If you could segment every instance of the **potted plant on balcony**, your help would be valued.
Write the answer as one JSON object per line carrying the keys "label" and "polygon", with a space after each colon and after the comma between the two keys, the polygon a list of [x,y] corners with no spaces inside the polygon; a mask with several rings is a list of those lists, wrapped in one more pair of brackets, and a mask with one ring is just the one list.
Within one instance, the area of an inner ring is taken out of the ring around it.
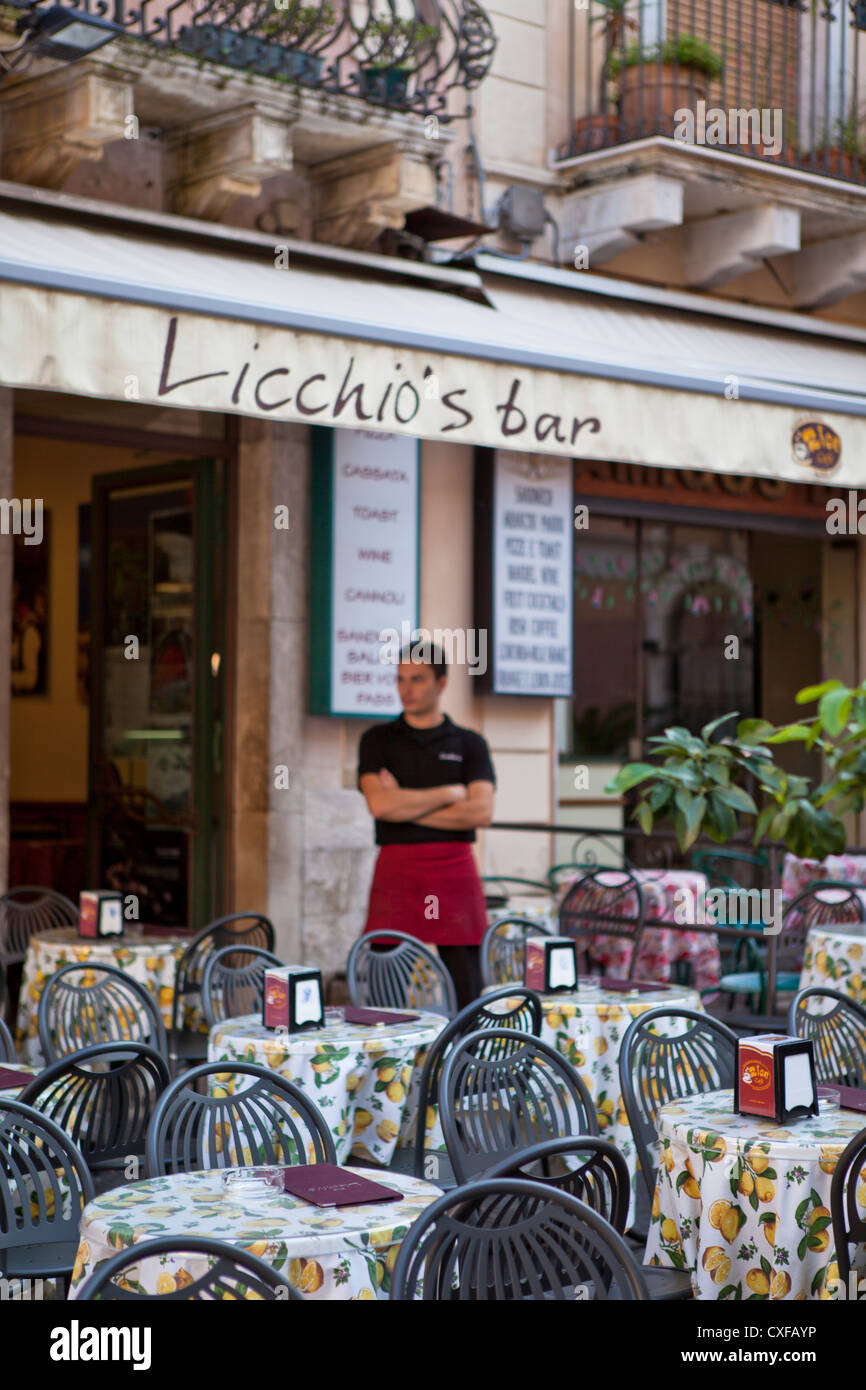
{"label": "potted plant on balcony", "polygon": [[639,29],[638,22],[627,13],[630,0],[597,0],[598,10],[590,17],[589,24],[602,24],[603,58],[599,72],[598,111],[576,119],[573,132],[572,149],[576,153],[603,148],[614,142],[618,132],[619,116],[617,110],[610,110],[609,88],[611,76],[611,64],[617,49],[623,47],[625,32]]}
{"label": "potted plant on balcony", "polygon": [[270,3],[267,7],[268,17],[255,25],[256,32],[272,47],[276,46],[283,50],[279,58],[280,74],[309,83],[316,83],[321,77],[323,58],[318,54],[306,51],[306,47],[339,21],[331,4],[303,4],[301,0],[289,0],[283,7],[277,5],[272,14]]}
{"label": "potted plant on balcony", "polygon": [[369,100],[391,106],[406,104],[409,94],[409,83],[419,50],[437,38],[438,30],[435,26],[418,22],[413,19],[376,17],[366,25],[362,36],[368,49],[368,59],[361,64],[359,75],[359,93]]}
{"label": "potted plant on balcony", "polygon": [[623,125],[626,130],[638,131],[658,119],[665,131],[672,127],[676,110],[691,107],[697,100],[706,100],[711,82],[721,77],[724,66],[723,58],[703,40],[688,32],[647,47],[634,42],[621,54],[613,54],[608,64],[611,75],[620,78],[620,108]]}
{"label": "potted plant on balcony", "polygon": [[846,119],[836,121],[832,127],[829,139],[825,128],[822,137],[823,142],[814,151],[815,172],[838,175],[855,182],[861,181],[866,170],[866,141],[861,131],[857,110],[853,106]]}
{"label": "potted plant on balcony", "polygon": [[[317,81],[321,76],[322,60],[317,54],[306,51],[304,47],[338,22],[332,4],[305,4],[300,0],[290,0],[280,8],[268,3],[254,10],[244,0],[218,0],[208,11],[210,23],[184,27],[179,33],[179,46],[203,59],[279,77],[295,78],[309,83]],[[243,29],[236,27],[243,17],[246,22]],[[259,19],[259,8],[264,10],[264,18]]]}

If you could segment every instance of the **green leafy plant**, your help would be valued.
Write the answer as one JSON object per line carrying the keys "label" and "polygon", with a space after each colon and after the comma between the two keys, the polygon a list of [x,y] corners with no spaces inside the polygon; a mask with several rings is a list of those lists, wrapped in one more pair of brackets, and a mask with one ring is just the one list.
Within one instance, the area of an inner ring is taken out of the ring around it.
{"label": "green leafy plant", "polygon": [[607,786],[606,792],[618,795],[639,785],[643,788],[633,816],[648,835],[657,822],[669,820],[683,852],[702,835],[722,845],[747,829],[752,832],[755,845],[765,838],[780,841],[800,857],[818,857],[844,849],[845,833],[839,817],[810,795],[810,779],[788,773],[774,762],[770,741],[791,741],[800,734],[789,733],[786,738],[767,721],[759,719],[739,720],[735,735],[714,739],[715,730],[738,715],[726,714],[703,726],[699,735],[676,725],[648,741],[655,746],[651,753],[660,763],[627,763]]}
{"label": "green leafy plant", "polygon": [[317,5],[305,5],[299,0],[293,0],[290,4],[282,9],[276,9],[274,13],[256,26],[256,31],[264,37],[287,40],[297,36],[303,39],[311,39],[336,24],[336,15],[332,6],[328,3],[321,8]]}
{"label": "green leafy plant", "polygon": [[802,742],[807,750],[818,750],[823,756],[826,771],[823,782],[813,790],[812,799],[818,808],[830,807],[836,816],[862,812],[866,806],[866,681],[850,688],[835,678],[799,691],[795,698],[798,705],[818,704],[815,714],[808,719],[780,727],[768,738],[767,743]]}
{"label": "green leafy plant", "polygon": [[387,68],[398,67],[406,63],[416,51],[436,38],[439,32],[436,26],[396,17],[392,19],[373,18],[364,29],[364,39],[372,38],[376,45],[375,51],[368,58],[368,65],[374,68]]}
{"label": "green leafy plant", "polygon": [[621,46],[626,31],[639,29],[639,23],[627,13],[630,0],[598,0],[598,9],[590,18],[590,24],[603,24],[604,55],[600,72],[599,107],[601,113],[605,113],[608,105],[607,87],[609,78],[612,74],[611,65],[617,47]]}
{"label": "green leafy plant", "polygon": [[636,42],[629,45],[624,54],[612,54],[608,64],[608,70],[612,76],[617,76],[623,69],[648,64],[668,64],[703,72],[713,79],[721,78],[724,68],[724,59],[703,40],[689,33],[684,33],[650,46],[644,46]]}

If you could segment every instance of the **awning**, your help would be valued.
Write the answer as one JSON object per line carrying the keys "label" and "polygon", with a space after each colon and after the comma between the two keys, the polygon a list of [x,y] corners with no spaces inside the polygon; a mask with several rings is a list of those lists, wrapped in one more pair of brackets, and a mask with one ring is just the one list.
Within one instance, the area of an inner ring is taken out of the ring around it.
{"label": "awning", "polygon": [[103,221],[64,199],[62,207],[25,206],[0,192],[0,380],[6,385],[391,433],[532,452],[856,486],[866,474],[866,347],[802,320],[803,331],[722,318],[707,299],[705,313],[641,302],[582,289],[520,281],[501,273],[439,272],[386,258],[338,256],[329,261],[322,247],[281,247],[262,235],[235,242],[178,219],[122,227],[117,209]]}

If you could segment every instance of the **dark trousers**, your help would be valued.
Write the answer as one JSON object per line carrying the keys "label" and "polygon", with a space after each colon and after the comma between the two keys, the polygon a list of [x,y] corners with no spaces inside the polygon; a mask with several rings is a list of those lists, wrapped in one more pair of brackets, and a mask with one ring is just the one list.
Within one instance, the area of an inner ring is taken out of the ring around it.
{"label": "dark trousers", "polygon": [[437,949],[444,965],[451,975],[456,990],[458,1009],[462,1009],[480,996],[482,989],[482,982],[479,945],[438,945]]}

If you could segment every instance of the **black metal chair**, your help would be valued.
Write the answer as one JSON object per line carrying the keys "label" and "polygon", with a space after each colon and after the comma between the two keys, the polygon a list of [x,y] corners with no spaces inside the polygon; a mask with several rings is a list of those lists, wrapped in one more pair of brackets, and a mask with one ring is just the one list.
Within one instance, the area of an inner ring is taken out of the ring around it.
{"label": "black metal chair", "polygon": [[[192,1068],[168,1086],[159,1100],[148,1131],[146,1147],[147,1176],[154,1177],[175,1173],[262,1164],[286,1166],[320,1162],[337,1163],[334,1141],[323,1114],[300,1088],[267,1068],[252,1063],[219,1061]],[[211,1083],[210,1089],[221,1094],[201,1095],[197,1090],[198,1082]],[[239,1078],[253,1078],[249,1087],[237,1088]]]}
{"label": "black metal chair", "polygon": [[279,966],[283,964],[278,957],[271,952],[257,948],[226,946],[206,956],[201,990],[202,1010],[210,1028],[223,1020],[262,1012],[263,1006],[264,972],[268,966]]}
{"label": "black metal chair", "polygon": [[147,1131],[158,1099],[169,1083],[168,1066],[163,1056],[143,1043],[113,1043],[90,1047],[64,1057],[37,1075],[23,1090],[18,1098],[55,1122],[73,1140],[85,1159],[97,1191],[117,1184],[117,1172],[123,1173],[134,1159],[132,1178],[138,1178],[138,1164],[143,1168]]}
{"label": "black metal chair", "polygon": [[84,1206],[94,1197],[93,1183],[82,1153],[54,1121],[19,1100],[0,1100],[0,1268],[5,1279],[65,1279],[72,1272],[79,1242],[79,1223]]}
{"label": "black metal chair", "polygon": [[13,888],[0,896],[0,962],[7,964],[21,962],[25,959],[28,944],[32,936],[52,929],[77,925],[79,916],[78,908],[66,897],[51,888],[27,885]]}
{"label": "black metal chair", "polygon": [[486,1178],[512,1178],[543,1183],[569,1193],[592,1208],[595,1212],[609,1222],[620,1235],[624,1234],[629,1206],[630,1175],[624,1158],[611,1142],[595,1136],[567,1136],[538,1144],[505,1158],[488,1171]]}
{"label": "black metal chair", "polygon": [[635,966],[640,939],[645,925],[645,902],[640,883],[632,873],[620,869],[598,868],[584,873],[566,892],[559,909],[559,931],[564,936],[569,936],[584,944],[584,950],[588,955],[594,939],[599,934],[629,939],[633,946],[627,976],[631,979]]}
{"label": "black metal chair", "polygon": [[[206,1237],[171,1235],[134,1245],[104,1262],[76,1290],[77,1301],[137,1301],[153,1299],[160,1301],[211,1301],[216,1300],[303,1301],[301,1296],[274,1267],[240,1247]],[[206,1272],[193,1279],[182,1279],[171,1292],[151,1294],[140,1293],[141,1278],[132,1286],[123,1276],[133,1268],[139,1269],[143,1262],[159,1258],[159,1268],[163,1270],[166,1256],[177,1258],[187,1255],[205,1256],[212,1262]]]}
{"label": "black metal chair", "polygon": [[472,1182],[507,1157],[546,1140],[577,1135],[599,1135],[597,1115],[589,1093],[574,1068],[560,1054],[536,1037],[513,1029],[487,1028],[476,1031],[455,1043],[445,1060],[440,1085],[440,1115],[446,1145],[458,1183]]}
{"label": "black metal chair", "polygon": [[209,924],[192,939],[176,963],[172,1009],[172,1021],[169,1038],[169,1058],[172,1075],[176,1074],[180,1065],[189,1066],[202,1062],[207,1057],[207,1031],[188,1030],[184,1025],[184,1008],[202,994],[204,970],[209,955],[229,945],[239,951],[242,946],[270,952],[274,951],[275,935],[273,924],[263,914],[247,911],[226,915]]}
{"label": "black metal chair", "polygon": [[534,1301],[627,1301],[646,1300],[647,1294],[641,1271],[620,1234],[594,1210],[567,1192],[543,1183],[501,1178],[475,1182],[445,1195],[430,1206],[412,1226],[399,1248],[389,1297],[395,1301]]}
{"label": "black metal chair", "polygon": [[[788,1030],[790,1035],[812,1040],[816,1073],[819,1082],[859,1087],[866,1086],[866,1008],[841,993],[822,986],[810,986],[798,992],[790,1006]],[[809,1007],[808,1000],[830,1006],[822,1008]]]}
{"label": "black metal chair", "polygon": [[363,935],[352,945],[347,962],[348,990],[353,1006],[365,1006],[418,1009],[441,1014],[452,1019],[457,1011],[456,994],[452,978],[440,959],[426,945],[410,935],[396,931],[382,930]]}
{"label": "black metal chair", "polygon": [[[866,1220],[858,1209],[863,1206],[863,1188],[866,1181],[866,1127],[851,1140],[838,1159],[831,1180],[830,1209],[838,1275],[843,1291],[842,1296],[850,1299],[860,1297],[859,1290],[852,1294],[849,1284],[852,1269],[851,1242],[861,1248],[866,1246]],[[858,1283],[862,1273],[862,1261],[858,1261]]]}
{"label": "black metal chair", "polygon": [[0,1017],[0,1063],[14,1063],[16,1060],[16,1053],[13,1038],[11,1032],[1,1017]]}
{"label": "black metal chair", "polygon": [[165,1027],[156,1001],[146,988],[116,967],[98,962],[83,962],[64,965],[48,979],[40,997],[38,1012],[38,1030],[42,1051],[49,1063],[85,1048],[113,1042],[142,1042],[165,1057],[167,1049]]}
{"label": "black metal chair", "polygon": [[545,924],[520,915],[502,917],[489,925],[482,940],[480,956],[482,977],[485,986],[524,983],[525,945],[527,937],[552,934],[551,928]]}
{"label": "black metal chair", "polygon": [[[456,1183],[447,1153],[425,1149],[425,1135],[429,1110],[438,1106],[441,1075],[444,1056],[457,1040],[483,1028],[496,1029],[508,1028],[536,1035],[540,1034],[542,1018],[541,1000],[538,995],[522,986],[516,986],[491,993],[467,1006],[456,1015],[428,1047],[420,1078],[417,1099],[417,1125],[414,1149],[398,1149],[390,1168],[400,1172],[410,1167],[417,1178],[430,1177],[441,1188],[453,1187]],[[431,1172],[429,1164],[431,1158],[435,1161]]]}
{"label": "black metal chair", "polygon": [[[621,1093],[635,1143],[641,1172],[650,1198],[654,1195],[658,1168],[656,1120],[661,1107],[675,1100],[733,1086],[737,1053],[737,1038],[731,1029],[711,1016],[692,1010],[662,1006],[640,1014],[627,1028],[621,1046],[619,1064]],[[683,1025],[678,1033],[663,1036],[656,1029],[662,1021]]]}
{"label": "black metal chair", "polygon": [[[834,925],[863,923],[866,919],[866,909],[859,895],[858,886],[832,881],[819,881],[811,884],[784,907],[782,918],[782,927],[777,939],[777,969],[776,994],[794,994],[798,992],[808,932],[814,928],[832,929]],[[762,946],[747,937],[739,946],[738,959],[745,952],[747,969],[738,969],[723,975],[718,988],[727,995],[731,1006],[739,994],[753,1000],[753,1011],[762,1014],[775,1012],[776,1001],[767,998],[766,954]]]}

